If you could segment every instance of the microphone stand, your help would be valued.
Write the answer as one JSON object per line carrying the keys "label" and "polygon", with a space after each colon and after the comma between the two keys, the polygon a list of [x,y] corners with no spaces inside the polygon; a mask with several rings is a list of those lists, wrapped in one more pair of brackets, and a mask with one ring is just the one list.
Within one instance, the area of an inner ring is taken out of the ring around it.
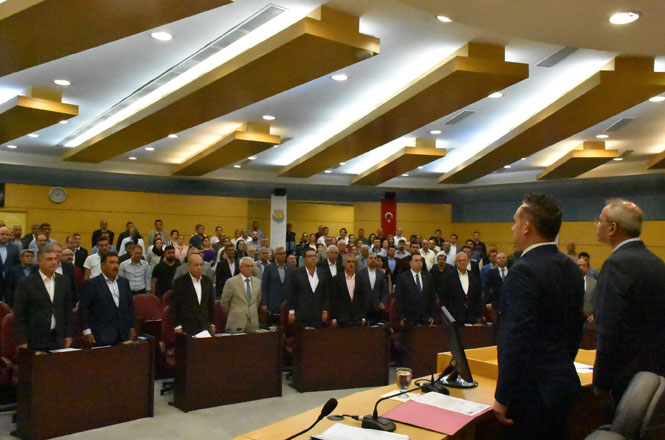
{"label": "microphone stand", "polygon": [[376,403],[374,409],[373,414],[364,416],[362,422],[362,428],[379,430],[392,432],[396,429],[396,425],[392,420],[378,416],[378,404],[383,401],[391,398],[411,392],[421,390],[423,389],[425,385],[415,388],[380,398]]}
{"label": "microphone stand", "polygon": [[435,381],[434,372],[428,364],[419,357],[414,354],[412,350],[408,349],[405,345],[401,344],[401,349],[407,352],[411,355],[411,358],[416,360],[420,365],[424,366],[426,370],[430,372],[430,383],[425,383],[422,387],[423,392],[435,392],[447,395],[451,394],[449,391],[440,381],[443,376],[443,372]]}
{"label": "microphone stand", "polygon": [[336,399],[330,398],[323,407],[320,414],[316,420],[311,426],[304,430],[299,432],[298,433],[287,438],[286,440],[290,440],[301,435],[310,430],[325,417],[331,413],[337,407],[338,403]]}

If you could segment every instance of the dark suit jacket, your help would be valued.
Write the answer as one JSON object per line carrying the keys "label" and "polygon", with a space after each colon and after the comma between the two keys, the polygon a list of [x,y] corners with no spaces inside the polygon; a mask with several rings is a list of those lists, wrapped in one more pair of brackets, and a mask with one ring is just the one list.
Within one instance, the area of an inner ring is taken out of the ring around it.
{"label": "dark suit jacket", "polygon": [[380,317],[380,310],[379,308],[381,303],[386,303],[389,292],[386,276],[381,269],[376,269],[376,277],[374,287],[372,290],[369,278],[369,268],[365,268],[358,271],[356,275],[356,287],[360,286],[363,297],[367,303],[367,319],[372,322],[377,322]]}
{"label": "dark suit jacket", "polygon": [[594,386],[602,390],[613,390],[617,402],[632,376],[639,371],[649,371],[665,376],[665,264],[645,246],[643,242],[639,241],[625,244],[615,251],[603,264],[593,297],[593,313],[598,333],[596,358],[593,381]]}
{"label": "dark suit jacket", "polygon": [[[71,295],[72,307],[75,307],[78,302],[78,288],[76,282],[76,278],[75,267],[72,263],[61,262],[62,271],[62,275],[66,277],[70,286]],[[38,273],[40,267],[36,266],[32,266],[32,273]]]}
{"label": "dark suit jacket", "polygon": [[57,339],[62,347],[64,339],[72,337],[72,305],[69,281],[64,276],[55,273],[55,282],[54,299],[52,303],[40,275],[36,273],[23,278],[18,282],[14,308],[14,337],[16,345],[21,345],[27,342],[30,349],[43,350],[47,348],[49,340],[51,323],[51,316],[55,317]]}
{"label": "dark suit jacket", "polygon": [[364,295],[364,290],[360,285],[359,278],[356,273],[355,286],[353,294],[354,296],[352,301],[346,283],[345,272],[341,271],[331,280],[330,297],[330,318],[337,320],[339,326],[357,326],[361,325],[363,319],[367,319],[367,311],[369,303],[368,299]]}
{"label": "dark suit jacket", "polygon": [[239,268],[239,261],[237,257],[235,260],[235,267],[233,275],[231,272],[230,267],[227,259],[224,258],[216,264],[216,281],[215,285],[216,291],[216,297],[221,299],[221,296],[225,282],[230,278],[240,273]]}
{"label": "dark suit jacket", "polygon": [[444,295],[443,284],[443,278],[446,273],[455,269],[454,265],[446,264],[443,272],[439,270],[438,265],[435,265],[430,271],[432,286],[437,297],[441,299]]}
{"label": "dark suit jacket", "polygon": [[[410,267],[411,255],[402,258],[397,260],[396,270],[398,278],[401,273],[410,271]],[[421,270],[424,272],[428,272],[432,268],[428,268],[426,263],[423,258],[423,266]]]}
{"label": "dark suit jacket", "polygon": [[470,259],[471,268],[471,272],[475,273],[476,275],[480,276],[480,267],[478,262],[471,260]]}
{"label": "dark suit jacket", "polygon": [[19,281],[27,276],[31,275],[32,273],[36,273],[35,266],[30,266],[28,275],[27,273],[26,275],[23,264],[19,264],[12,267],[8,275],[8,281],[9,285],[8,289],[5,294],[4,302],[6,302],[9,306],[13,308],[14,300],[16,296],[17,290],[17,286]]}
{"label": "dark suit jacket", "polygon": [[501,311],[501,293],[504,282],[500,274],[500,269],[497,267],[490,270],[487,279],[484,295],[484,304],[491,304],[493,309],[497,311]]}
{"label": "dark suit jacket", "polygon": [[435,293],[431,283],[431,277],[429,273],[423,270],[420,272],[422,287],[422,293],[418,292],[416,284],[410,270],[400,273],[397,282],[397,289],[395,293],[395,297],[398,315],[400,320],[405,319],[410,325],[419,325],[428,324],[428,320],[434,317],[435,302]]}
{"label": "dark suit jacket", "polygon": [[[328,260],[326,257],[326,260],[321,262],[317,263],[317,267],[323,269],[326,273],[328,278],[332,279],[333,278],[332,274],[328,265]],[[344,271],[344,267],[343,266],[342,261],[339,257],[336,262],[337,272],[337,274]]]}
{"label": "dark suit jacket", "polygon": [[[31,233],[27,234],[21,238],[22,246],[23,244],[23,249],[28,249],[30,244],[34,238],[35,240],[36,238],[36,236]],[[36,260],[36,256],[35,254],[35,258]]]}
{"label": "dark suit jacket", "polygon": [[79,248],[75,253],[74,265],[78,267],[83,268],[83,265],[88,255],[88,253],[87,249],[83,248]]}
{"label": "dark suit jacket", "polygon": [[[97,242],[98,238],[100,238],[102,234],[102,230],[98,229],[93,232],[92,237],[91,243],[93,248],[96,247]],[[109,236],[111,246],[112,244],[113,246],[114,232],[112,231],[108,230],[107,232]]]}
{"label": "dark suit jacket", "polygon": [[13,266],[20,264],[18,247],[12,242],[8,242],[6,246],[7,252],[7,256],[5,261],[0,261],[0,300],[2,300],[9,291],[10,283],[9,274]]}
{"label": "dark suit jacket", "polygon": [[201,303],[199,304],[192,280],[191,276],[187,275],[174,279],[171,301],[172,314],[174,322],[174,327],[182,326],[184,332],[190,335],[194,335],[203,330],[207,330],[211,324],[215,323],[214,306],[215,297],[212,282],[207,276],[201,276]]}
{"label": "dark suit jacket", "polygon": [[388,261],[388,258],[384,258],[384,267],[386,270],[386,275],[389,275],[392,283],[395,284],[397,277],[399,273],[399,259],[395,258],[395,268],[392,272],[390,269]]}
{"label": "dark suit jacket", "polygon": [[286,290],[289,309],[295,311],[295,319],[299,324],[307,326],[318,327],[322,326],[322,312],[329,309],[329,290],[330,280],[327,276],[326,271],[320,268],[315,268],[319,281],[316,289],[313,293],[308,278],[306,265],[292,271]]}
{"label": "dark suit jacket", "polygon": [[286,299],[286,287],[288,283],[288,279],[291,275],[292,271],[290,266],[285,263],[284,268],[284,282],[281,281],[276,263],[270,263],[264,270],[261,282],[261,306],[267,306],[268,310],[271,314],[280,314],[281,305]]}
{"label": "dark suit jacket", "polygon": [[533,249],[518,260],[512,267],[502,289],[502,320],[499,328],[498,349],[498,362],[499,372],[495,397],[498,402],[509,407],[508,415],[523,414],[534,411],[536,406],[561,413],[581,391],[580,381],[573,364],[581,339],[584,320],[582,309],[584,290],[582,273],[573,261],[558,250],[556,245],[545,245]]}
{"label": "dark suit jacket", "polygon": [[460,281],[458,270],[454,268],[455,269],[446,271],[441,282],[441,296],[439,297],[441,305],[445,306],[458,324],[469,323],[475,323],[477,319],[481,317],[483,304],[482,301],[482,293],[479,276],[472,272],[467,270],[469,281],[469,285],[468,292],[465,294]]}
{"label": "dark suit jacket", "polygon": [[116,307],[112,294],[107,284],[103,274],[99,275],[86,281],[84,288],[80,295],[79,306],[79,313],[81,328],[91,330],[98,345],[108,345],[116,343],[120,340],[125,341],[129,339],[129,333],[135,322],[135,316],[133,300],[128,279],[121,277],[117,277],[117,281],[120,295],[119,307]]}

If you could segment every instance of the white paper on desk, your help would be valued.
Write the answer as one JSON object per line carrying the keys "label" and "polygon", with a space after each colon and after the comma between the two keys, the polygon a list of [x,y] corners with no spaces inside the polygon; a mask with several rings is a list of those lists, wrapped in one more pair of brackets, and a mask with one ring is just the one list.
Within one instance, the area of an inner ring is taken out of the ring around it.
{"label": "white paper on desk", "polygon": [[593,372],[593,366],[581,363],[575,362],[574,361],[574,365],[578,373],[588,373]]}
{"label": "white paper on desk", "polygon": [[[389,400],[394,400],[402,402],[405,402],[415,396],[415,394],[406,393],[398,396],[393,397]],[[401,392],[400,390],[394,390],[380,396],[382,398],[392,396]]]}
{"label": "white paper on desk", "polygon": [[53,350],[50,350],[51,353],[60,353],[67,352],[80,351],[81,349],[69,347],[70,348],[65,348]]}
{"label": "white paper on desk", "polygon": [[200,332],[193,336],[195,338],[208,338],[212,337],[209,331],[208,330],[204,330]]}
{"label": "white paper on desk", "polygon": [[412,399],[416,402],[463,414],[470,416],[474,416],[484,411],[490,407],[488,405],[457,398],[451,396],[438,393],[431,392],[429,393],[423,394]]}
{"label": "white paper on desk", "polygon": [[406,435],[382,431],[359,428],[339,423],[336,423],[325,431],[324,433],[311,436],[310,439],[321,440],[347,440],[351,439],[356,440],[410,440],[410,437]]}
{"label": "white paper on desk", "polygon": [[219,336],[225,336],[223,337],[230,336],[242,335],[247,334],[244,332],[229,332],[225,333],[216,334]]}

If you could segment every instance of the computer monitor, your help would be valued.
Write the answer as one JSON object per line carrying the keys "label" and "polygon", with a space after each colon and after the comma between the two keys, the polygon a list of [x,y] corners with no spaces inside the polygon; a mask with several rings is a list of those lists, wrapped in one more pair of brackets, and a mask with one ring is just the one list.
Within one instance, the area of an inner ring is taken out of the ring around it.
{"label": "computer monitor", "polygon": [[456,322],[445,306],[441,307],[443,318],[443,329],[446,334],[452,356],[451,362],[441,375],[440,382],[447,386],[457,388],[472,388],[478,385],[473,379],[471,373],[461,340]]}

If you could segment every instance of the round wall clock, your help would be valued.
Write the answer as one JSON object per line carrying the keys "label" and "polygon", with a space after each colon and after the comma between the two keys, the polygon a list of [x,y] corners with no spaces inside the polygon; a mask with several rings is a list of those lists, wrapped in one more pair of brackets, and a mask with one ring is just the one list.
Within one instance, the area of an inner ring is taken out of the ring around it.
{"label": "round wall clock", "polygon": [[48,195],[50,200],[54,203],[59,204],[65,201],[67,197],[67,194],[64,188],[60,187],[54,187],[52,188],[51,188]]}

